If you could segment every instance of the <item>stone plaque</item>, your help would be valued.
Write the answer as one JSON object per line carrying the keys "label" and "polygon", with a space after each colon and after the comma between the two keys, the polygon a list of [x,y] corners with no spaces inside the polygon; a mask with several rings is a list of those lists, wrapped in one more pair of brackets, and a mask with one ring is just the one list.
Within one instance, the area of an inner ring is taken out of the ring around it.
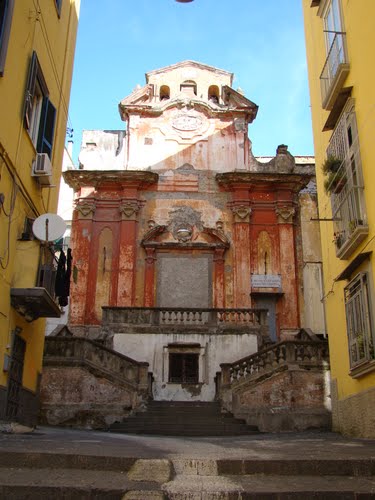
{"label": "stone plaque", "polygon": [[184,256],[176,254],[165,255],[159,254],[157,264],[157,302],[159,307],[176,307],[199,308],[206,308],[211,307],[212,286],[211,285],[212,279],[211,275],[212,257],[207,255],[201,256]]}
{"label": "stone plaque", "polygon": [[251,277],[251,284],[253,288],[281,288],[281,276],[279,275],[267,275],[253,274]]}

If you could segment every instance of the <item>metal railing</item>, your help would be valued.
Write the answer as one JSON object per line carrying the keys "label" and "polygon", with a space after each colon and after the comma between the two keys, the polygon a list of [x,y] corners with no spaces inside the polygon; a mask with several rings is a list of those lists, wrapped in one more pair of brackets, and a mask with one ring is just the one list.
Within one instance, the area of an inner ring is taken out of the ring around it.
{"label": "metal railing", "polygon": [[322,102],[325,103],[330,92],[333,83],[340,69],[341,65],[348,64],[348,60],[345,45],[345,33],[339,32],[334,35],[331,46],[328,52],[327,58],[320,76]]}
{"label": "metal railing", "polygon": [[[329,145],[327,149],[327,157],[335,158],[341,161],[341,165],[336,172],[331,172],[330,181],[327,188],[331,194],[332,214],[334,222],[334,236],[337,252],[349,240],[351,239],[357,228],[365,227],[364,188],[362,174],[359,142],[356,131],[355,114],[351,103],[349,103],[348,110],[344,112],[337,125],[331,137]],[[351,143],[349,146],[348,131],[350,129],[351,139]]]}

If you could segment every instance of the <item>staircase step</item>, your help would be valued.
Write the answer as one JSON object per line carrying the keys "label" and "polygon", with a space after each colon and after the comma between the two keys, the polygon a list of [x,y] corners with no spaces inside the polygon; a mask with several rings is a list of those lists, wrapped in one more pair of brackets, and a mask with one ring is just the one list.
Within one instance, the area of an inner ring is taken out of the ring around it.
{"label": "staircase step", "polygon": [[221,411],[221,405],[217,402],[199,402],[151,401],[148,406],[146,411],[140,412],[125,419],[121,422],[117,422],[111,425],[108,430],[111,432],[121,433],[165,435],[176,436],[223,436],[244,435],[256,432],[254,428],[246,425],[244,420],[235,419],[230,413]]}
{"label": "staircase step", "polygon": [[207,500],[248,500],[252,499],[283,500],[349,500],[361,499],[366,500],[375,497],[375,477],[338,476],[288,475],[265,475],[260,474],[236,476],[206,476],[202,475],[194,476],[194,481],[190,475],[178,475],[171,480],[163,484],[151,481],[130,481],[126,473],[96,470],[96,471],[61,469],[0,468],[0,497],[9,500],[39,500],[43,498],[78,500],[182,500],[203,498]]}

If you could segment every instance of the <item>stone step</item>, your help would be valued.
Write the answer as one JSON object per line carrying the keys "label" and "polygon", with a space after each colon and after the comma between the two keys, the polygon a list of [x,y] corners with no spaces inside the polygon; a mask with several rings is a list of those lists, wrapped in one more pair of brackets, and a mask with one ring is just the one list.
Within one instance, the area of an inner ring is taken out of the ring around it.
{"label": "stone step", "polygon": [[151,401],[146,411],[136,413],[136,414],[125,419],[121,422],[117,422],[111,425],[108,430],[111,432],[123,433],[148,434],[178,436],[199,436],[244,435],[258,431],[253,427],[247,426],[245,421],[236,419],[231,414],[222,412],[219,402],[183,402]]}
{"label": "stone step", "polygon": [[336,476],[290,475],[273,475],[265,476],[261,474],[249,475],[210,476],[198,475],[193,478],[189,475],[178,475],[165,482],[138,480],[130,479],[128,474],[119,472],[60,469],[0,468],[0,497],[9,500],[39,500],[43,498],[49,499],[80,500],[237,500],[257,499],[278,500],[355,500],[375,498],[375,477]]}
{"label": "stone step", "polygon": [[95,470],[125,473],[144,466],[149,478],[151,472],[160,477],[160,470],[163,469],[163,478],[170,478],[175,474],[179,475],[204,476],[210,475],[217,476],[244,476],[259,475],[268,476],[272,475],[283,476],[336,476],[371,477],[375,478],[375,457],[367,458],[309,458],[301,456],[294,458],[259,458],[255,457],[250,459],[221,458],[215,459],[179,458],[169,459],[147,458],[141,458],[137,456],[119,456],[96,454],[62,453],[52,449],[51,452],[15,451],[8,451],[2,450],[0,454],[0,469],[10,468],[14,470],[27,468],[32,469],[60,469],[64,470],[95,471]]}

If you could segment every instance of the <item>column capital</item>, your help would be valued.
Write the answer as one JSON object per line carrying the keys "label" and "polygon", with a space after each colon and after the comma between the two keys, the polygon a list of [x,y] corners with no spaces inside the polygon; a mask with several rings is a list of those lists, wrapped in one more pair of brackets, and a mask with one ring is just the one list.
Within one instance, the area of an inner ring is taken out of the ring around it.
{"label": "column capital", "polygon": [[277,216],[277,222],[280,224],[292,224],[294,220],[294,216],[296,215],[296,210],[294,207],[290,206],[283,206],[275,209],[275,212]]}
{"label": "column capital", "polygon": [[243,204],[233,204],[229,207],[232,211],[234,218],[234,223],[239,223],[237,222],[246,223],[250,223],[250,221],[252,210],[250,206]]}
{"label": "column capital", "polygon": [[146,258],[145,259],[146,263],[152,265],[157,259],[156,254],[156,250],[155,248],[145,247]]}
{"label": "column capital", "polygon": [[131,220],[136,221],[137,219],[138,213],[141,208],[142,208],[143,204],[140,200],[123,200],[120,205],[119,207],[119,211],[121,215],[121,220]]}
{"label": "column capital", "polygon": [[83,219],[88,220],[92,220],[95,213],[96,207],[95,202],[93,201],[88,201],[84,200],[86,201],[78,201],[75,208],[78,214],[78,219],[81,220]]}

